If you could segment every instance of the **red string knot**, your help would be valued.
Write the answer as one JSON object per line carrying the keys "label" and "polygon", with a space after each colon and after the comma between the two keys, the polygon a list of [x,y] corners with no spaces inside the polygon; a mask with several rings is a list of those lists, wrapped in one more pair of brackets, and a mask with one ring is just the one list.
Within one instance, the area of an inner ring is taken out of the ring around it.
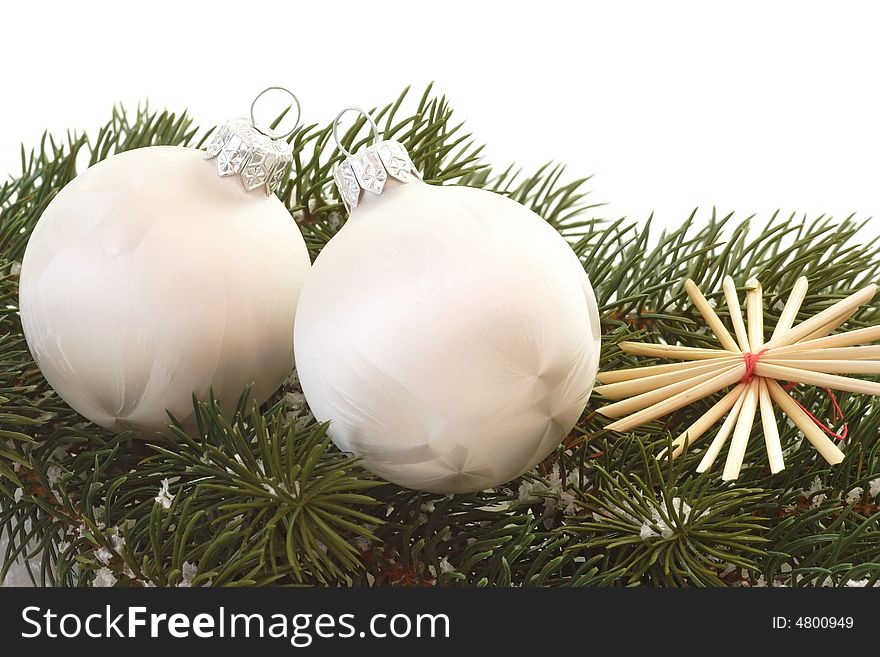
{"label": "red string knot", "polygon": [[758,362],[762,355],[766,353],[767,349],[766,348],[756,352],[746,352],[743,354],[745,367],[746,367],[745,373],[739,383],[748,383],[755,377],[755,369]]}
{"label": "red string knot", "polygon": [[[842,429],[839,434],[828,428],[828,426],[811,412],[800,402],[795,399],[794,401],[801,410],[820,428],[828,435],[833,438],[839,440],[845,440],[848,434],[848,424],[838,401],[832,391],[826,387],[824,389],[828,396],[835,412],[842,422]],[[755,375],[755,369],[759,360],[767,351],[766,348],[756,352],[745,352],[743,356],[745,367],[745,375],[741,378],[740,383],[746,384],[752,381]],[[798,384],[795,382],[788,382],[782,387],[787,391],[791,390]]]}

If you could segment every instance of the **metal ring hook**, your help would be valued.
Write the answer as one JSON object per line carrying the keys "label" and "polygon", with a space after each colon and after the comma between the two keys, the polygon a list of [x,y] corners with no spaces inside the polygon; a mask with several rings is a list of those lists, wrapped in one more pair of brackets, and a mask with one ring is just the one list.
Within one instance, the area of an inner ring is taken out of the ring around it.
{"label": "metal ring hook", "polygon": [[347,158],[353,155],[343,146],[338,135],[338,129],[339,121],[346,112],[352,111],[356,111],[366,119],[370,126],[374,137],[374,144],[380,141],[380,133],[376,124],[372,117],[364,110],[358,107],[349,107],[342,110],[336,117],[333,122],[333,137],[338,148]]}
{"label": "metal ring hook", "polygon": [[[270,86],[259,93],[254,99],[250,107],[250,117],[251,125],[262,134],[272,139],[279,140],[284,139],[291,135],[299,125],[301,117],[301,105],[299,100],[295,94],[287,88],[279,86]],[[254,109],[257,102],[263,95],[272,90],[277,90],[285,92],[292,98],[296,107],[297,111],[296,121],[291,129],[283,134],[269,128],[262,128],[257,125],[254,115]]]}

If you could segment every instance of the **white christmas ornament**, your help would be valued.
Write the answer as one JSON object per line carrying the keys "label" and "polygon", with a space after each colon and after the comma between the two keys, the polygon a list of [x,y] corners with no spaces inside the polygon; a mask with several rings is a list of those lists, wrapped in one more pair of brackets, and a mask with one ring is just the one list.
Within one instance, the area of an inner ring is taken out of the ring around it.
{"label": "white christmas ornament", "polygon": [[385,140],[347,159],[334,174],[352,216],[317,258],[300,298],[295,331],[296,368],[308,403],[318,421],[330,420],[329,435],[341,449],[362,457],[367,468],[387,480],[410,488],[441,493],[476,491],[506,483],[541,461],[556,447],[580,417],[595,381],[600,349],[600,329],[596,299],[582,265],[566,241],[536,213],[501,195],[461,186],[432,186],[421,181],[402,144]]}
{"label": "white christmas ornament", "polygon": [[285,176],[291,160],[289,146],[278,136],[245,120],[234,120],[218,131],[207,152],[181,147],[149,147],[118,154],[89,168],[67,185],[47,207],[29,240],[20,275],[20,307],[25,337],[38,367],[55,391],[76,411],[114,432],[130,429],[145,434],[165,429],[169,411],[185,425],[191,424],[193,394],[204,399],[211,388],[227,409],[234,405],[246,385],[253,383],[253,398],[262,403],[280,384],[292,366],[293,324],[297,299],[310,265],[304,240],[284,204],[270,192]]}

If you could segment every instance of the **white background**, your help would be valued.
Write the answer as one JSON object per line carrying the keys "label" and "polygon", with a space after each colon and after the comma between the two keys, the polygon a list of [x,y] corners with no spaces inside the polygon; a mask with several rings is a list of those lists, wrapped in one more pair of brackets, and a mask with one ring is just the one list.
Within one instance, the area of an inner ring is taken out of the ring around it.
{"label": "white background", "polygon": [[868,216],[880,214],[880,91],[880,21],[872,3],[740,2],[727,4],[700,2],[463,2],[315,1],[310,3],[254,0],[203,3],[174,1],[48,3],[32,1],[5,3],[0,14],[0,64],[3,72],[0,111],[0,176],[18,169],[20,143],[35,144],[44,130],[93,129],[105,121],[114,102],[132,105],[147,98],[155,107],[188,108],[203,125],[244,114],[254,94],[267,85],[282,84],[293,88],[304,102],[304,120],[326,122],[347,105],[375,106],[391,101],[409,83],[417,90],[433,79],[478,139],[488,143],[488,158],[502,165],[514,160],[531,168],[549,160],[568,162],[571,176],[593,174],[593,199],[609,203],[603,214],[643,219],[653,210],[662,225],[676,225],[695,207],[767,216],[774,210]]}

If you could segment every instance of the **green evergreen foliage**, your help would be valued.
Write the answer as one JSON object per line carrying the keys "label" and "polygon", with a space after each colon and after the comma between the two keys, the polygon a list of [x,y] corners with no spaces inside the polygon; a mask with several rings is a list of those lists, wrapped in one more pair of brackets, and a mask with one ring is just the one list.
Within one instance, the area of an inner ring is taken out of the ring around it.
{"label": "green evergreen foliage", "polygon": [[[709,437],[671,464],[653,457],[714,401],[707,399],[623,436],[606,430],[596,395],[563,445],[536,471],[497,489],[470,495],[442,496],[409,491],[377,480],[335,447],[303,407],[295,376],[262,408],[253,408],[245,391],[233,416],[224,417],[214,399],[197,403],[199,435],[189,436],[178,428],[150,442],[104,431],[73,412],[48,386],[28,354],[17,309],[18,269],[30,231],[51,199],[81,168],[124,150],[158,144],[200,146],[211,132],[194,127],[191,117],[141,108],[131,116],[119,107],[94,137],[70,133],[63,142],[46,135],[33,151],[22,150],[22,172],[0,186],[0,528],[9,542],[0,559],[0,580],[15,562],[24,560],[35,583],[59,585],[388,585],[504,586],[753,585],[766,582],[797,586],[875,584],[880,578],[880,400],[846,393],[839,398],[850,425],[843,464],[829,467],[791,425],[780,426],[787,469],[770,475],[762,441],[752,438],[739,481],[725,484],[717,471],[698,476],[693,470]],[[403,142],[429,183],[476,185],[504,193],[534,209],[569,239],[594,284],[603,320],[603,370],[653,363],[621,353],[615,344],[630,339],[662,340],[696,346],[716,346],[681,288],[684,277],[692,276],[711,300],[719,303],[722,275],[761,277],[767,304],[765,323],[771,328],[797,276],[806,275],[811,285],[798,319],[809,317],[877,277],[880,258],[876,244],[861,244],[855,221],[773,216],[761,231],[749,231],[752,220],[713,215],[701,223],[693,214],[676,230],[657,235],[643,222],[601,219],[588,199],[584,179],[568,180],[562,166],[548,165],[528,176],[514,168],[495,170],[481,159],[482,147],[456,122],[448,102],[428,88],[419,99],[406,94],[373,114],[381,130]],[[294,133],[295,175],[279,192],[315,256],[346,220],[330,174],[340,155],[332,144],[330,126],[309,125]],[[822,392],[802,387],[794,393],[817,417],[833,419],[832,407]],[[362,118],[345,133],[343,143],[352,150],[370,138]],[[880,322],[880,307],[867,306],[845,326],[849,328]]]}

